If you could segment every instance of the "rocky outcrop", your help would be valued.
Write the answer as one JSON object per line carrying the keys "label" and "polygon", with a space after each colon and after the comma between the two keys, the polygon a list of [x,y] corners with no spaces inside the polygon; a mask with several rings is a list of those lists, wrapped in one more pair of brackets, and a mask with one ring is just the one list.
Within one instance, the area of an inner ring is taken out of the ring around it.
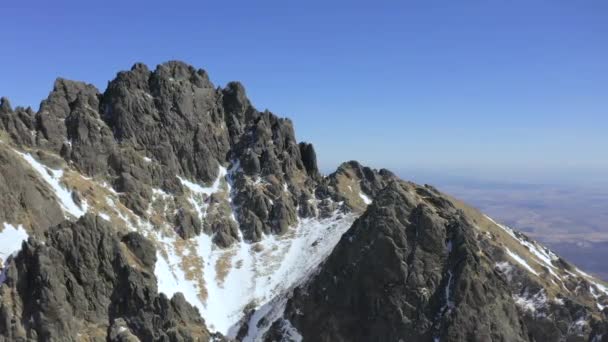
{"label": "rocky outcrop", "polygon": [[18,107],[13,111],[9,101],[7,98],[2,97],[0,100],[0,124],[10,139],[14,140],[18,145],[30,146],[34,144],[35,136],[32,132],[35,132],[35,113],[29,108],[26,109]]}
{"label": "rocky outcrop", "polygon": [[170,299],[157,293],[156,280],[153,270],[156,259],[155,249],[151,243],[136,233],[131,233],[121,237],[102,218],[86,215],[75,223],[65,222],[48,230],[44,245],[33,238],[24,243],[22,249],[3,273],[4,281],[0,288],[0,338],[9,341],[62,341],[75,340],[108,341],[159,341],[210,340],[211,336],[197,310],[187,303],[181,294]]}
{"label": "rocky outcrop", "polygon": [[153,73],[144,64],[137,64],[129,71],[119,73],[109,85],[103,96],[101,105],[104,119],[113,130],[115,139],[120,143],[127,143],[136,150],[157,161],[166,168],[167,175],[182,175],[188,178],[208,182],[214,180],[218,173],[218,163],[223,162],[230,147],[224,121],[223,109],[219,100],[219,94],[209,80],[205,71],[199,70],[180,62],[170,62],[159,66]]}
{"label": "rocky outcrop", "polygon": [[0,144],[0,222],[18,223],[27,226],[35,236],[42,236],[48,227],[64,221],[64,215],[53,194],[40,179],[36,173],[29,168],[17,154],[5,146]]}
{"label": "rocky outcrop", "polygon": [[[37,128],[36,141],[37,145],[59,154],[70,156],[70,150],[71,139],[81,137],[83,144],[87,144],[86,135],[90,135],[78,127],[78,117],[89,115],[95,116],[96,112],[99,107],[99,92],[94,86],[80,82],[71,81],[60,78],[55,81],[53,89],[46,100],[42,101],[39,112],[36,115],[36,130]],[[104,148],[107,146],[100,146]]]}
{"label": "rocky outcrop", "polygon": [[306,340],[325,341],[365,341],[376,340],[395,341],[402,340],[431,341],[435,338],[450,341],[485,341],[489,340],[522,341],[527,340],[525,327],[521,324],[516,307],[506,289],[506,285],[477,253],[470,223],[448,202],[440,201],[436,206],[431,199],[421,199],[415,186],[399,182],[392,182],[374,198],[374,202],[343,237],[315,278],[308,286],[297,289],[288,305],[286,318],[293,324]]}
{"label": "rocky outcrop", "polygon": [[328,176],[326,180],[327,186],[323,189],[333,198],[337,201],[344,202],[347,207],[353,210],[362,212],[367,208],[368,202],[373,198],[392,181],[398,178],[387,169],[376,170],[362,165],[356,161],[349,161],[340,165],[335,172]]}

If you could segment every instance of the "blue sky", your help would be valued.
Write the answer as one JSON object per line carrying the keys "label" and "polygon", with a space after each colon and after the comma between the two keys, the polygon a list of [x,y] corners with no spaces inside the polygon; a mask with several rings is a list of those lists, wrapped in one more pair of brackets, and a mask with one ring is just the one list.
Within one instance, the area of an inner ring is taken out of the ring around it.
{"label": "blue sky", "polygon": [[330,170],[343,160],[356,159],[373,166],[390,168],[403,174],[414,173],[513,181],[567,182],[606,182],[608,169],[608,3],[604,1],[423,1],[359,2],[273,1],[191,2],[115,1],[95,2],[3,1],[1,5],[0,95],[9,97],[13,105],[32,105],[36,110],[57,76],[87,81],[103,89],[117,71],[126,69],[139,60],[152,67],[166,60],[179,59],[206,69],[217,86],[236,79],[244,83],[253,102],[260,109],[267,109],[294,120],[298,139],[314,142],[322,169]]}

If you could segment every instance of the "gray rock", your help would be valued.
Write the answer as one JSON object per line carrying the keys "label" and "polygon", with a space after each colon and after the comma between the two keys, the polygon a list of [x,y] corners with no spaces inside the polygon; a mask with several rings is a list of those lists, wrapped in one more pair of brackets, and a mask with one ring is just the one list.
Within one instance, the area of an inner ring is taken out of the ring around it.
{"label": "gray rock", "polygon": [[151,243],[135,233],[128,234],[120,240],[105,220],[87,214],[75,223],[66,222],[50,229],[46,235],[46,243],[42,244],[32,238],[24,244],[22,250],[12,261],[6,273],[6,280],[0,287],[0,335],[7,340],[29,340],[62,341],[86,338],[119,341],[169,341],[195,340],[208,341],[211,336],[197,310],[186,302],[180,293],[170,300],[157,292],[154,270],[155,254]]}
{"label": "gray rock", "polygon": [[141,235],[135,232],[131,232],[122,237],[121,242],[123,242],[128,248],[141,262],[145,268],[153,270],[156,262],[156,251],[152,242],[145,238]]}
{"label": "gray rock", "polygon": [[37,144],[56,153],[60,153],[66,141],[68,141],[67,128],[65,122],[66,118],[72,113],[72,108],[77,102],[81,104],[77,107],[86,107],[94,111],[99,109],[99,92],[94,86],[80,82],[71,81],[66,79],[58,78],[55,82],[53,90],[49,95],[46,100],[42,101],[39,112],[36,115],[36,126],[40,134],[37,135]]}
{"label": "gray rock", "polygon": [[175,217],[175,224],[178,234],[184,239],[188,239],[196,236],[200,234],[202,228],[201,223],[197,215],[188,210],[183,209],[185,208],[180,208],[177,213]]}
{"label": "gray rock", "polygon": [[0,98],[0,126],[17,145],[30,146],[34,144],[35,138],[35,115],[31,108],[26,109],[19,107],[13,110],[8,99],[3,97],[4,98]]}
{"label": "gray rock", "polygon": [[[430,341],[435,337],[451,341],[484,341],[488,340],[527,341],[526,327],[521,324],[516,307],[504,283],[491,269],[486,268],[476,255],[475,240],[470,233],[473,229],[454,207],[447,207],[439,211],[427,202],[420,203],[412,198],[410,186],[404,183],[393,182],[380,192],[365,213],[342,238],[313,281],[307,286],[297,289],[288,304],[286,318],[293,324],[306,340],[323,341],[368,341],[372,340],[395,341],[401,340]],[[446,241],[451,241],[455,247],[452,252],[446,251]]]}
{"label": "gray rock", "polygon": [[32,169],[4,144],[0,144],[0,204],[0,222],[16,223],[24,222],[36,236],[42,237],[47,228],[64,221],[64,215],[58,204],[55,196]]}
{"label": "gray rock", "polygon": [[301,142],[299,143],[300,153],[302,157],[302,161],[307,172],[310,177],[317,179],[321,176],[320,175],[317,164],[317,160],[315,151],[313,145],[308,143]]}
{"label": "gray rock", "polygon": [[218,95],[204,71],[197,70],[180,62],[167,62],[151,72],[141,65],[135,65],[131,71],[119,73],[116,79],[111,82],[103,96],[104,119],[113,129],[115,137],[118,141],[128,141],[137,150],[143,149],[153,156],[173,174],[182,174],[189,178],[210,182],[218,175],[218,160],[223,160],[229,149],[228,132],[221,128],[224,121],[223,109],[217,99]]}

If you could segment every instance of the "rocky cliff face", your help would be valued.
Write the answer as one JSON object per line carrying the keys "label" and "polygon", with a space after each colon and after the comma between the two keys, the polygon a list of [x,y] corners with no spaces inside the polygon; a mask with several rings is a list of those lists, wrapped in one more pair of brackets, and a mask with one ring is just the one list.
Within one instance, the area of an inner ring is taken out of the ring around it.
{"label": "rocky cliff face", "polygon": [[[306,340],[331,341],[409,340],[485,341],[573,340],[590,333],[594,325],[605,319],[592,308],[584,308],[575,300],[564,304],[562,296],[572,292],[567,286],[550,290],[537,282],[543,278],[531,279],[526,273],[515,275],[509,260],[504,255],[497,255],[483,244],[494,242],[472,218],[446,198],[432,189],[396,181],[388,186],[375,198],[374,202],[343,237],[316,277],[308,284],[297,289],[287,307],[288,318]],[[588,323],[581,323],[580,319],[595,312],[597,316]],[[520,297],[520,291],[538,293],[528,298]],[[550,298],[549,291],[556,291],[554,298]],[[600,336],[600,332],[591,332],[591,336]],[[577,286],[586,281],[579,278]],[[526,312],[522,317],[521,308]]]}
{"label": "rocky cliff face", "polygon": [[204,71],[179,62],[167,62],[152,70],[141,64],[118,74],[103,93],[85,83],[58,79],[39,111],[11,106],[5,97],[0,102],[0,256],[4,262],[0,288],[0,336],[6,340],[49,340],[172,341],[236,339],[243,340],[372,341],[376,340],[431,341],[566,341],[608,339],[607,313],[608,291],[604,283],[580,271],[537,243],[433,188],[404,182],[386,170],[373,170],[353,161],[342,164],[335,172],[325,177],[318,171],[314,146],[296,140],[292,123],[267,111],[261,113],[252,106],[241,83],[230,83],[224,88],[215,88]]}
{"label": "rocky cliff face", "polygon": [[423,188],[404,183],[390,183],[376,198],[374,202],[343,237],[309,287],[297,289],[288,305],[291,321],[307,340],[328,341],[367,341],[376,339],[385,341],[442,339],[448,341],[498,340],[525,341],[526,331],[518,316],[516,307],[503,281],[494,274],[492,265],[479,254],[472,224],[447,201]]}
{"label": "rocky cliff face", "polygon": [[58,341],[87,339],[92,340],[129,341],[138,338],[149,341],[209,340],[211,336],[198,312],[179,294],[170,299],[157,292],[156,278],[153,271],[156,260],[154,245],[137,233],[130,233],[120,237],[104,219],[87,214],[75,222],[65,222],[48,230],[44,244],[34,239],[24,242],[20,252],[14,257],[4,271],[0,307],[1,316],[0,330],[6,340],[29,340]]}

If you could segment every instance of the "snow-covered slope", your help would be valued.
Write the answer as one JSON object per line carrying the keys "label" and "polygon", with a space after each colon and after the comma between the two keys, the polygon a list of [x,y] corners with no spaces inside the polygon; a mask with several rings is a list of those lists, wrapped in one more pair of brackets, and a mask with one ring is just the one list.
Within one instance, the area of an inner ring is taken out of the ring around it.
{"label": "snow-covered slope", "polygon": [[[166,255],[159,253],[159,260],[156,267],[156,274],[159,280],[159,290],[169,295],[178,292],[183,292],[188,300],[199,308],[208,323],[209,328],[226,334],[235,332],[231,328],[242,319],[246,308],[253,309],[263,306],[277,296],[287,295],[286,291],[303,280],[323,259],[337,242],[341,235],[353,222],[353,214],[342,215],[337,213],[331,217],[323,220],[308,219],[303,220],[287,234],[281,237],[269,236],[257,243],[240,242],[226,249],[214,248],[209,235],[202,234],[196,238],[187,246],[180,246],[180,242],[174,237],[166,237],[159,240]],[[202,262],[200,270],[187,262],[193,258]]]}
{"label": "snow-covered slope", "polygon": [[[327,255],[356,218],[355,213],[336,210],[329,217],[319,218],[300,218],[297,225],[289,228],[288,232],[280,236],[268,235],[258,242],[247,242],[240,235],[240,241],[227,248],[220,248],[212,242],[213,237],[205,232],[185,242],[168,223],[161,232],[146,226],[147,233],[158,242],[158,261],[155,272],[159,281],[159,290],[169,295],[179,292],[183,293],[189,302],[197,306],[206,320],[210,330],[220,332],[225,335],[236,334],[236,324],[240,322],[247,310],[252,310],[263,306],[276,297],[286,295],[288,290],[306,278]],[[218,179],[209,187],[183,180],[190,192],[188,199],[197,210],[198,215],[204,222],[208,207],[206,203],[211,196],[224,193],[227,201],[231,201],[230,177],[224,168],[220,168]],[[159,200],[165,202],[170,202],[166,194],[161,194]],[[234,221],[234,212],[230,215]]]}

